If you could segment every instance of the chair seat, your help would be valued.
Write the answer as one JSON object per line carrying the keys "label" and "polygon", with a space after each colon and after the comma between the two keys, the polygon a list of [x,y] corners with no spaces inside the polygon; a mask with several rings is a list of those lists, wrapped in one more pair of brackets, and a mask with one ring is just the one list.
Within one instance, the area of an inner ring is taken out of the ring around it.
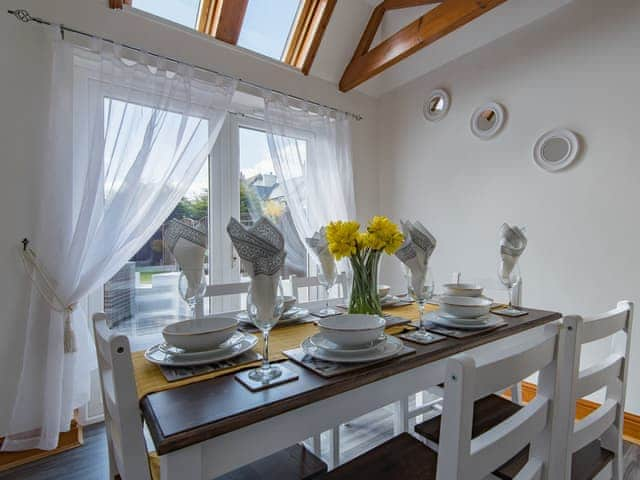
{"label": "chair seat", "polygon": [[[519,411],[522,407],[497,395],[491,395],[475,402],[474,409],[472,432],[472,438],[479,436],[494,427]],[[599,441],[595,441],[574,453],[572,460],[572,480],[589,480],[595,477],[613,458],[613,453],[600,447]],[[496,477],[505,480],[512,480],[528,461],[528,446],[512,459],[493,473]],[[439,415],[416,426],[415,431],[432,442],[439,443],[441,417]]]}
{"label": "chair seat", "polygon": [[407,433],[403,433],[384,443],[349,462],[322,476],[322,480],[350,480],[364,478],[371,480],[436,480],[437,454]]}
{"label": "chair seat", "polygon": [[[258,479],[267,480],[309,480],[317,478],[327,471],[327,465],[320,459],[301,445],[295,445],[237,469],[217,478],[217,480],[254,480]],[[149,455],[152,476],[154,480],[161,480],[160,473],[159,458],[154,452]]]}
{"label": "chair seat", "polygon": [[[522,407],[498,395],[490,395],[475,402],[474,407],[472,433],[472,439],[486,432],[519,411]],[[434,443],[439,443],[441,419],[440,414],[428,420],[415,426],[415,432]]]}

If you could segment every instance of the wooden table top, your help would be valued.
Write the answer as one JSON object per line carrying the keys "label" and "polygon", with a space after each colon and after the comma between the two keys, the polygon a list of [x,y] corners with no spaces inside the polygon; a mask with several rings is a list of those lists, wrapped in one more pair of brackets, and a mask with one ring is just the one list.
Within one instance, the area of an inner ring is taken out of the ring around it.
{"label": "wooden table top", "polygon": [[299,375],[298,380],[258,392],[251,392],[238,382],[232,374],[148,395],[141,400],[142,413],[151,433],[158,454],[164,454],[226,433],[312,403],[450,356],[478,346],[534,328],[561,318],[559,313],[525,308],[529,315],[513,318],[504,317],[509,325],[493,331],[463,339],[448,339],[425,346],[405,342],[417,351],[412,354],[374,365],[358,372],[329,378],[324,378],[293,362],[287,361],[282,363]]}

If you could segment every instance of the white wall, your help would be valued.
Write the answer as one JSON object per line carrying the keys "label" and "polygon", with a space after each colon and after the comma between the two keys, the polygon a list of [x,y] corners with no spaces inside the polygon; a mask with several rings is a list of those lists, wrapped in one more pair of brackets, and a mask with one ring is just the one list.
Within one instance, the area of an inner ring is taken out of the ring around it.
{"label": "white wall", "polygon": [[[640,3],[636,0],[577,0],[544,18],[461,58],[381,98],[378,136],[381,148],[380,192],[382,210],[395,218],[419,219],[434,233],[439,242],[431,263],[438,282],[448,281],[452,271],[464,271],[470,276],[495,277],[499,225],[506,221],[528,226],[529,245],[521,261],[525,305],[571,313],[595,312],[611,308],[620,298],[640,302],[640,227],[638,219],[640,164],[638,160],[640,93]],[[579,162],[565,172],[552,174],[539,170],[532,161],[532,146],[539,135],[554,127],[567,127],[579,133],[584,141],[584,152]],[[498,100],[509,113],[504,131],[490,141],[477,140],[469,131],[469,119],[474,109],[487,100]],[[449,116],[437,123],[426,122],[421,114],[422,104],[430,89],[445,86],[453,96]],[[629,385],[628,410],[640,414],[640,328],[635,328]],[[399,289],[402,283],[397,262],[387,262],[387,275]]]}
{"label": "white wall", "polygon": [[46,111],[49,68],[45,38],[42,27],[35,24],[24,25],[4,13],[9,8],[26,8],[33,15],[71,26],[210,68],[364,115],[363,121],[353,123],[354,174],[359,217],[367,218],[378,210],[376,144],[370,140],[375,137],[376,101],[359,93],[341,94],[331,83],[312,77],[305,77],[291,68],[244,53],[201,35],[159,23],[137,14],[111,11],[106,8],[107,0],[59,0],[48,2],[37,0],[0,0],[0,266],[0,379],[0,436],[6,432],[21,363],[27,283],[15,249],[20,239],[32,235],[36,195],[34,188],[36,176],[43,173],[35,170],[35,159],[42,155],[38,140],[45,130],[46,120],[42,115]]}

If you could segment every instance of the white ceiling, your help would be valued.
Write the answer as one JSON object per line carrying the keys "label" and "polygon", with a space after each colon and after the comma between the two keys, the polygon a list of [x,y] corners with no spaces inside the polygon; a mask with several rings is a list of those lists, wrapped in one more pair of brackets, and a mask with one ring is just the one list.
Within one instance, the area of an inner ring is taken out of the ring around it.
{"label": "white ceiling", "polygon": [[[501,5],[395,65],[379,75],[359,86],[357,90],[376,97],[392,90],[490,42],[530,23],[554,11],[573,0],[509,0]],[[310,74],[337,84],[353,53],[377,0],[343,0],[338,2],[325,34]],[[374,44],[389,36],[423,14],[433,6],[424,6],[391,11],[385,15]]]}

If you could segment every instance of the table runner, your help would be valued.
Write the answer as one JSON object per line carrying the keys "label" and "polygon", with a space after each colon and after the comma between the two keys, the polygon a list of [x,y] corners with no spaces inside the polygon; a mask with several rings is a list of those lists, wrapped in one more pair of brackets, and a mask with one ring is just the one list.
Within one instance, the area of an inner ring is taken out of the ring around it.
{"label": "table runner", "polygon": [[[132,352],[133,368],[139,400],[151,393],[176,388],[193,383],[199,382],[249,368],[253,368],[260,365],[260,362],[254,362],[176,381],[168,382],[163,375],[158,366],[147,361],[144,357],[144,351]],[[298,347],[304,339],[318,332],[317,326],[311,323],[276,328],[270,332],[270,355],[272,362],[287,359],[281,352]],[[405,306],[384,308],[385,313],[389,313],[409,319],[414,320],[418,318],[417,305],[406,305]],[[386,330],[386,334],[393,335],[403,332],[406,326],[402,325],[392,327]],[[254,350],[262,352],[262,334],[257,334],[259,341]],[[437,306],[427,305],[425,311],[437,310]]]}

